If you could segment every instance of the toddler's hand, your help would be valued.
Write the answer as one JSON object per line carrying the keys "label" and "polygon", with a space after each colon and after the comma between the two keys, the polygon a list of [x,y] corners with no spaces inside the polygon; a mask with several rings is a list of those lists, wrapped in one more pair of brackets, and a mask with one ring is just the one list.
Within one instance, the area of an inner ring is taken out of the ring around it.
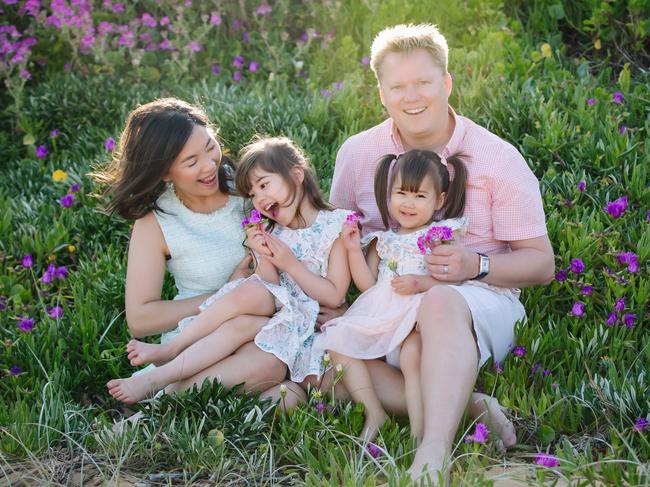
{"label": "toddler's hand", "polygon": [[361,245],[360,240],[360,231],[357,223],[347,223],[347,222],[343,224],[341,232],[341,239],[346,250],[347,251],[352,251],[360,249]]}
{"label": "toddler's hand", "polygon": [[247,239],[247,246],[261,255],[270,256],[271,252],[267,245],[266,240],[267,235],[265,231],[258,226],[257,226],[246,229]]}
{"label": "toddler's hand", "polygon": [[423,291],[420,280],[423,276],[412,274],[405,274],[407,275],[396,276],[391,280],[391,284],[394,290],[397,294],[404,295],[409,295],[416,294]]}

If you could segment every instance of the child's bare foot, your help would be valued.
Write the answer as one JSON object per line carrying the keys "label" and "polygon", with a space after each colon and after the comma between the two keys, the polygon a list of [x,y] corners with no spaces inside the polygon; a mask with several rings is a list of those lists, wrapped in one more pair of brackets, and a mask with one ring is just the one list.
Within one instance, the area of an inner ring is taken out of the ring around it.
{"label": "child's bare foot", "polygon": [[384,412],[376,416],[367,416],[360,437],[366,442],[370,442],[374,441],[378,434],[381,427],[388,419],[388,415]]}
{"label": "child's bare foot", "polygon": [[473,393],[471,400],[472,416],[478,421],[483,422],[487,425],[488,429],[496,434],[502,442],[505,448],[515,445],[517,441],[516,432],[513,424],[505,414],[505,411],[496,398],[480,393]]}
{"label": "child's bare foot", "polygon": [[[434,446],[430,444],[428,445],[420,445],[417,450],[414,460],[412,464],[407,471],[408,474],[416,486],[440,486],[440,475],[443,471],[445,454],[443,450],[438,449]],[[443,480],[443,484],[447,483]]]}
{"label": "child's bare foot", "polygon": [[158,384],[152,379],[151,374],[145,373],[122,379],[117,379],[109,381],[107,385],[109,392],[115,399],[126,404],[134,404],[152,396],[165,386]]}
{"label": "child's bare foot", "polygon": [[157,366],[162,365],[176,357],[172,352],[171,347],[167,344],[152,344],[146,343],[133,339],[128,342],[126,349],[128,354],[127,357],[130,361],[131,365],[136,366],[152,363]]}

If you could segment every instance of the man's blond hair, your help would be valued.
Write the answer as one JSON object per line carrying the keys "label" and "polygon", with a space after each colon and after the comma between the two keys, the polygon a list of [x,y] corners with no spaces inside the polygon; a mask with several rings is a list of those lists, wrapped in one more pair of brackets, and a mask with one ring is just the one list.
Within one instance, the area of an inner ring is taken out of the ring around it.
{"label": "man's blond hair", "polygon": [[418,49],[426,50],[431,56],[434,62],[438,66],[446,73],[448,58],[448,46],[445,38],[434,24],[400,24],[383,30],[378,33],[373,41],[371,48],[371,57],[370,66],[379,80],[380,70],[385,57],[391,53],[401,53],[408,54]]}

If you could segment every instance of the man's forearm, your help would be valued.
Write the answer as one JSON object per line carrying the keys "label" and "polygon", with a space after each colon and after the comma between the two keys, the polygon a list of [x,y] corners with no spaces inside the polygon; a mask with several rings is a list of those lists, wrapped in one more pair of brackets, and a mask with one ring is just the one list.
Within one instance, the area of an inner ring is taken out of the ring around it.
{"label": "man's forearm", "polygon": [[[543,250],[535,248],[520,248],[508,253],[490,255],[490,272],[482,281],[493,285],[511,288],[519,288],[547,284],[554,278],[554,256],[552,250]],[[476,276],[478,273],[478,253],[476,259]]]}

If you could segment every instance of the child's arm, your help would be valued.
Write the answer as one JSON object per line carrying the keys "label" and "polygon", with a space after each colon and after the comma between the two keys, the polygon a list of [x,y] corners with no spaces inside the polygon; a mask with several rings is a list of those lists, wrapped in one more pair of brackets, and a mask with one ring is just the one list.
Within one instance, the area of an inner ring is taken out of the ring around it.
{"label": "child's arm", "polygon": [[435,285],[442,283],[429,275],[406,274],[406,275],[397,276],[392,279],[391,284],[394,290],[397,294],[406,295],[421,293],[426,291]]}
{"label": "child's arm", "polygon": [[267,258],[276,268],[289,274],[307,295],[326,306],[333,307],[340,305],[344,298],[350,282],[350,274],[344,247],[340,239],[335,241],[330,251],[327,276],[324,278],[312,272],[301,262],[295,256],[288,246],[272,235],[266,235],[267,244],[273,255]]}
{"label": "child's arm", "polygon": [[344,223],[341,233],[341,238],[347,253],[351,274],[355,284],[360,291],[364,291],[376,284],[377,277],[378,273],[379,259],[376,249],[376,241],[372,242],[366,257],[361,250],[359,229],[356,222],[352,224]]}

